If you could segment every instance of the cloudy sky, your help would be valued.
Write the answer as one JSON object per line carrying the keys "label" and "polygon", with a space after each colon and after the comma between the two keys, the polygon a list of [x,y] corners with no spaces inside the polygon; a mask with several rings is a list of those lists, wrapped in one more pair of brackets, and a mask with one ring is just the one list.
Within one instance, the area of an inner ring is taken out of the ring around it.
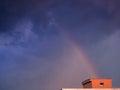
{"label": "cloudy sky", "polygon": [[120,87],[120,69],[119,71],[120,56],[120,0],[0,0],[0,90],[58,90],[63,87],[82,87],[81,84],[82,81],[91,77],[89,73],[90,68],[86,65],[81,63],[82,59],[83,59],[75,49],[75,44],[77,47],[79,52],[80,48],[84,54],[97,74],[98,77],[103,78],[113,78],[113,87]]}

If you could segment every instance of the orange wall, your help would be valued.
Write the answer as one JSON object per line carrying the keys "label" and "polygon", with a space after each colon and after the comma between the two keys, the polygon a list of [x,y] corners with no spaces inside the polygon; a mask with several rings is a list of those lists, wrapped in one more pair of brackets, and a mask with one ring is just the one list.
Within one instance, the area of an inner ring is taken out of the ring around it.
{"label": "orange wall", "polygon": [[[112,88],[112,79],[91,79],[92,83],[92,88]],[[104,85],[100,85],[100,83],[104,83]]]}

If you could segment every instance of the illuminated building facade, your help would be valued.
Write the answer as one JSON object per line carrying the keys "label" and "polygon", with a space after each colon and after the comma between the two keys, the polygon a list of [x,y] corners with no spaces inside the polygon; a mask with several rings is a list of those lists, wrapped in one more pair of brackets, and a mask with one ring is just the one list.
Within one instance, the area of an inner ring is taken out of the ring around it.
{"label": "illuminated building facade", "polygon": [[93,78],[92,79],[88,79],[82,82],[83,88],[63,88],[60,90],[120,90],[120,88],[112,88],[112,79],[109,78],[109,79],[104,78],[106,79]]}

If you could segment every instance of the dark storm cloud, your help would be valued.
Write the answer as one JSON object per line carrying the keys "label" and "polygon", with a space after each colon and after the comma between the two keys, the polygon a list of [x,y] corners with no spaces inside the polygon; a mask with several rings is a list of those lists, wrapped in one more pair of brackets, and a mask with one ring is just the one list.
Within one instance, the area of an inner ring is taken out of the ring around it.
{"label": "dark storm cloud", "polygon": [[[29,16],[32,16],[31,13],[39,14],[40,16],[35,17],[35,16],[32,18],[38,18],[38,21],[40,17],[41,18],[39,22],[46,23],[46,20],[42,20],[42,19],[46,19],[48,17],[45,17],[45,11],[48,6],[55,2],[53,1],[55,0],[33,0],[35,1],[31,0],[10,0],[12,1],[8,0],[1,0],[0,3],[0,31],[2,32],[6,31],[10,31],[15,25],[15,23],[21,19],[26,17],[29,18]],[[35,10],[36,12],[33,11]],[[36,13],[37,12],[39,13]]]}
{"label": "dark storm cloud", "polygon": [[[38,33],[44,33],[48,32],[49,34],[53,28],[51,28],[51,30],[47,30],[51,27],[48,27],[49,22],[51,17],[50,18],[47,14],[50,10],[53,14],[53,18],[55,18],[56,22],[60,24],[60,28],[62,25],[65,26],[69,31],[80,32],[81,34],[90,35],[94,35],[98,36],[102,33],[108,34],[109,33],[113,32],[113,29],[119,28],[119,18],[120,20],[119,13],[119,4],[118,6],[119,1],[117,0],[112,0],[110,1],[104,0],[99,1],[99,0],[96,1],[92,0],[91,1],[87,0],[69,0],[71,1],[65,0],[67,1],[61,0],[62,1],[54,0],[45,0],[47,1],[39,0],[33,0],[35,1],[29,0],[30,1],[26,0],[18,1],[20,0],[15,0],[10,1],[5,0],[0,2],[1,6],[0,15],[0,30],[1,32],[8,31],[10,32],[14,30],[14,27],[16,23],[17,22],[21,19],[28,18],[26,19],[31,19],[33,23],[33,31]],[[53,33],[57,31],[53,30]],[[89,32],[90,31],[90,33],[86,33]]]}
{"label": "dark storm cloud", "polygon": [[[54,7],[55,9],[56,14],[55,16],[58,22],[64,26],[65,26],[66,29],[68,29],[68,31],[73,31],[70,33],[75,33],[76,36],[76,34],[75,32],[79,33],[83,38],[87,36],[89,37],[90,35],[91,39],[95,39],[91,36],[95,36],[96,38],[100,38],[101,35],[108,35],[112,33],[116,28],[116,31],[119,27],[119,18],[120,20],[119,13],[119,9],[117,8],[120,8],[118,5],[119,2],[117,0],[107,1],[106,0],[98,2],[100,1],[97,2],[101,4],[99,5],[93,0],[94,1],[82,0],[72,0],[65,3],[61,3],[60,5]],[[113,7],[110,7],[111,4],[112,4]],[[59,6],[63,5],[62,6],[62,7]],[[114,8],[114,10],[111,9]],[[112,2],[114,3],[110,3],[111,2]],[[117,19],[116,17],[117,15]]]}
{"label": "dark storm cloud", "polygon": [[[1,5],[0,12],[0,36],[2,45],[5,42],[6,45],[11,44],[13,44],[22,40],[22,42],[25,36],[26,38],[25,34],[29,32],[29,31],[35,33],[40,36],[46,36],[52,33],[53,33],[57,34],[57,30],[54,30],[57,28],[53,25],[49,26],[49,23],[50,19],[48,15],[47,17],[47,10],[46,8],[53,3],[54,0],[48,1],[50,0],[43,1],[33,0],[35,1],[29,0],[30,1],[24,0],[21,1],[17,0],[11,0],[13,1],[6,0],[2,0],[4,1],[0,1],[0,7]],[[29,27],[29,20],[31,24]],[[27,28],[27,27],[31,30],[26,30]],[[49,29],[51,30],[48,30]]]}

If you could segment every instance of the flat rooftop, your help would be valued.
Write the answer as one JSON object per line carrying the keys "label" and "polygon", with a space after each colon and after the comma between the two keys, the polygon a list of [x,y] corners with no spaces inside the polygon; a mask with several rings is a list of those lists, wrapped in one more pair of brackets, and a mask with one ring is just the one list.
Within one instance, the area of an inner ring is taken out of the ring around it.
{"label": "flat rooftop", "polygon": [[60,90],[120,90],[120,88],[63,88]]}

